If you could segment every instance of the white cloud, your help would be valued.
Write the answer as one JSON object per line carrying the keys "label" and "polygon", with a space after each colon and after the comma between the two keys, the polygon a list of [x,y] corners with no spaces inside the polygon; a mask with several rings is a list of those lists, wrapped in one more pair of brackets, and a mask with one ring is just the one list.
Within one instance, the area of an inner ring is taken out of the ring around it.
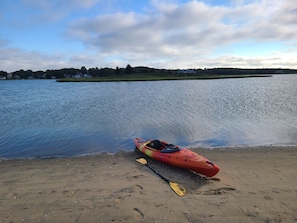
{"label": "white cloud", "polygon": [[[239,8],[231,9],[235,14],[237,18],[243,19],[238,28],[237,31],[243,39],[253,39],[261,41],[289,41],[297,37],[297,26],[296,28],[297,14],[293,12],[296,10],[296,6],[292,5],[291,1],[269,1],[263,0],[263,1],[252,3]],[[243,16],[238,16],[241,14]]]}
{"label": "white cloud", "polygon": [[[70,27],[69,32],[69,36],[74,36],[78,34],[86,44],[96,47],[104,52],[128,50],[132,52],[143,52],[143,50],[148,50],[152,48],[162,54],[167,55],[166,53],[179,52],[179,47],[186,47],[193,46],[200,47],[205,46],[205,42],[200,41],[209,38],[215,38],[218,32],[224,31],[226,27],[220,21],[217,26],[215,22],[219,21],[221,15],[219,8],[211,8],[202,3],[194,1],[180,7],[171,7],[171,10],[159,11],[153,14],[120,13],[109,15],[101,15],[94,18],[74,21]],[[206,45],[210,48],[210,43]],[[168,50],[163,51],[164,47]],[[169,46],[172,50],[168,51]]]}
{"label": "white cloud", "polygon": [[[88,34],[88,35],[92,37],[92,34],[105,34],[117,32],[124,29],[127,29],[134,26],[137,22],[137,20],[135,17],[135,13],[130,12],[132,13],[125,13],[107,14],[95,17],[96,18],[81,19],[74,21],[70,28],[71,32],[70,34],[71,34],[77,30],[78,30],[82,33]],[[84,36],[88,36],[86,35],[81,35]]]}
{"label": "white cloud", "polygon": [[0,47],[0,70],[11,72],[22,69],[25,70],[31,70],[35,71],[40,70],[54,69],[69,68],[79,68],[83,66],[88,68],[99,67],[103,66],[101,61],[106,61],[105,66],[114,68],[119,65],[119,64],[106,60],[109,55],[102,54],[100,55],[89,53],[60,52],[52,53],[43,53],[35,51],[29,51],[14,47]]}
{"label": "white cloud", "polygon": [[[40,13],[29,15],[30,19],[49,20],[59,22],[63,18],[80,10],[84,10],[85,16],[71,21],[64,33],[66,40],[81,42],[86,48],[86,52],[68,54],[67,52],[49,54],[38,52],[26,51],[19,48],[0,48],[1,60],[8,70],[12,70],[13,63],[24,69],[49,69],[67,67],[125,66],[129,63],[133,66],[141,65],[165,68],[232,67],[274,67],[297,68],[297,62],[295,58],[297,46],[297,6],[292,0],[233,0],[230,5],[215,6],[208,4],[209,0],[201,1],[195,0],[182,4],[177,1],[151,0],[151,5],[141,12],[131,11],[119,11],[114,13],[93,15],[87,13],[89,9],[105,2],[101,0],[89,0],[85,1],[75,0],[60,1],[56,0],[47,1],[31,0],[22,0],[27,4],[39,9]],[[266,47],[262,52],[259,48],[253,57],[244,55],[246,41],[261,47],[261,43],[273,46],[275,42],[284,49],[275,49]],[[239,56],[233,50],[234,43],[243,48]],[[8,45],[8,41],[0,40],[0,47]]]}
{"label": "white cloud", "polygon": [[[223,46],[242,41],[280,41],[289,42],[297,39],[296,15],[297,17],[296,8],[289,0],[281,1],[268,1],[264,0],[227,7],[225,6],[213,6],[197,1],[191,1],[183,5],[171,4],[170,1],[164,3],[164,1],[152,1],[154,8],[150,10],[147,14],[127,13],[121,13],[105,15],[100,15],[95,18],[82,19],[78,21],[73,21],[68,31],[68,35],[75,36],[82,39],[86,45],[96,48],[99,52],[121,54],[128,60],[137,58],[152,62],[157,60],[173,62],[189,59],[193,65],[198,62],[195,58],[200,59],[201,55],[208,56],[215,50]],[[225,61],[231,66],[239,63]],[[247,60],[251,63],[254,64],[252,60]],[[285,16],[282,12],[286,12]]]}
{"label": "white cloud", "polygon": [[290,68],[295,67],[296,69],[296,61],[293,55],[283,55],[280,53],[276,53],[269,56],[264,56],[246,57],[242,56],[226,55],[218,57],[202,58],[203,59],[199,62],[205,66],[202,66],[207,68],[212,67],[212,68],[219,67],[231,67],[230,64],[232,64],[232,67],[243,68]]}
{"label": "white cloud", "polygon": [[[174,37],[180,38],[186,31],[185,37],[196,34],[206,35],[210,34],[223,35],[227,32],[234,35],[238,33],[246,34],[241,38],[249,38],[251,33],[259,33],[259,37],[266,37],[268,34],[263,35],[267,29],[269,33],[275,30],[275,25],[287,25],[287,18],[284,22],[284,18],[289,17],[290,21],[294,21],[292,16],[296,18],[297,14],[286,15],[282,17],[283,10],[277,11],[272,7],[273,10],[269,10],[269,6],[264,1],[262,4],[254,3],[240,7],[230,8],[214,6],[209,6],[197,1],[192,1],[188,3],[180,6],[169,7],[163,10],[164,7],[155,8],[155,13],[146,15],[133,13],[124,13],[108,15],[101,15],[95,18],[85,19],[78,24],[72,25],[72,29],[83,29],[85,32],[94,34],[96,32],[98,39],[102,36],[107,36],[112,35],[126,31],[130,33],[132,39],[134,32],[138,33],[142,30],[147,30],[147,32],[152,32],[156,35],[162,36],[166,42]],[[280,31],[290,32],[289,27],[287,28]],[[283,4],[282,7],[288,11]],[[272,34],[279,34],[277,31]],[[280,37],[285,36],[283,33]],[[269,22],[277,22],[272,24]],[[252,35],[257,37],[257,34]],[[295,33],[293,30],[291,33]],[[107,25],[108,29],[105,28]]]}
{"label": "white cloud", "polygon": [[[0,48],[0,57],[1,65],[0,69],[8,72],[12,72],[18,70],[18,69],[31,70],[40,70],[49,69],[53,69],[58,67],[62,67],[65,65],[69,65],[64,63],[64,57],[62,57],[66,55],[48,55],[33,51],[26,51],[22,49],[16,48],[6,47],[8,48]],[[14,67],[18,67],[17,69]]]}

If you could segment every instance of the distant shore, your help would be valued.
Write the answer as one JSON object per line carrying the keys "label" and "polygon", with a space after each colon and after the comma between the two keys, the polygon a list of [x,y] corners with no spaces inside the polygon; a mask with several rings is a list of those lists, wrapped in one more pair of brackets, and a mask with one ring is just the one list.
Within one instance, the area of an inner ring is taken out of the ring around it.
{"label": "distant shore", "polygon": [[[260,222],[295,222],[297,218],[297,192],[296,188],[297,182],[297,146],[281,147],[272,147],[222,148],[211,149],[197,148],[192,150],[206,157],[219,166],[221,170],[213,179],[206,179],[188,171],[161,164],[146,157],[137,151],[131,152],[119,152],[114,155],[103,154],[99,155],[68,158],[41,159],[0,160],[1,177],[0,182],[1,187],[0,192],[0,222],[136,222]],[[134,161],[139,157],[145,157],[151,167],[173,182],[183,185],[187,190],[186,196],[182,197],[177,196],[166,183],[145,166]]]}
{"label": "distant shore", "polygon": [[60,82],[107,82],[128,81],[155,81],[176,80],[190,80],[211,79],[216,79],[237,78],[242,78],[263,77],[272,77],[272,75],[262,74],[255,74],[251,75],[207,75],[201,76],[203,75],[182,76],[150,76],[146,75],[142,76],[123,76],[101,77],[79,78],[68,78],[58,79],[55,81]]}

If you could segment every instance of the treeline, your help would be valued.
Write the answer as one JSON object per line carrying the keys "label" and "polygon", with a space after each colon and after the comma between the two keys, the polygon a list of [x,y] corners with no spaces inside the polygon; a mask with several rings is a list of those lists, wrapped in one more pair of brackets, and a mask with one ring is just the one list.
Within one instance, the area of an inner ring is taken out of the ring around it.
{"label": "treeline", "polygon": [[117,67],[115,69],[106,67],[104,68],[91,68],[87,69],[84,65],[80,69],[74,68],[66,68],[54,70],[39,71],[25,70],[20,70],[9,73],[5,71],[0,71],[0,79],[50,79],[77,78],[84,77],[88,78],[93,77],[101,77],[124,76],[143,76],[147,75],[154,76],[191,76],[222,75],[240,75],[263,74],[297,74],[297,69],[271,69],[267,68],[261,69],[250,69],[230,68],[188,69],[162,69],[146,67],[144,66],[132,67],[128,64],[125,68],[121,68]]}
{"label": "treeline", "polygon": [[106,67],[104,68],[91,68],[87,69],[84,65],[81,69],[73,68],[67,68],[51,70],[41,71],[23,70],[23,69],[9,73],[5,71],[0,71],[0,77],[8,79],[55,79],[68,78],[91,77],[102,77],[119,76],[123,76],[133,74],[144,74],[148,73],[153,74],[155,73],[160,74],[164,73],[165,74],[172,73],[171,71],[163,69],[158,69],[146,67],[134,67],[134,68],[129,65],[128,64],[125,68],[121,68],[117,67],[115,69]]}

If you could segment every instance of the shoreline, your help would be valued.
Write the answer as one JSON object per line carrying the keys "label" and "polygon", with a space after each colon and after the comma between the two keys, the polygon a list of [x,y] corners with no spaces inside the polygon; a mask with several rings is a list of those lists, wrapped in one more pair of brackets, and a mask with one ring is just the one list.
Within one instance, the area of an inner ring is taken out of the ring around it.
{"label": "shoreline", "polygon": [[[260,149],[260,150],[265,149],[263,150],[270,149],[277,149],[296,148],[297,150],[297,145],[276,145],[270,144],[272,145],[245,145],[225,146],[221,146],[209,147],[205,146],[187,147],[180,147],[183,148],[187,148],[196,152],[203,151],[207,151],[212,150],[216,151],[227,150],[231,150]],[[115,156],[118,154],[129,153],[127,154],[135,152],[135,150],[128,150],[122,149],[114,153],[112,153],[105,151],[99,153],[89,154],[85,154],[69,156],[65,155],[53,156],[48,156],[46,155],[42,156],[22,157],[8,158],[0,157],[0,162],[4,161],[21,160],[37,160],[58,159],[67,159],[84,157],[95,156],[107,155],[110,156]]]}
{"label": "shoreline", "polygon": [[[113,153],[112,153],[105,151],[99,153],[89,154],[73,155],[69,156],[65,155],[49,156],[45,155],[41,156],[35,156],[21,157],[11,158],[1,157],[0,155],[0,163],[1,161],[20,160],[37,160],[58,159],[68,159],[81,157],[94,156],[98,156],[105,155],[114,156],[118,154],[127,153],[132,153],[135,151],[133,150],[128,150],[122,149],[118,151]],[[210,147],[205,146],[185,147],[180,147],[182,148],[186,148],[195,151],[203,150],[204,151],[213,150],[217,151],[224,150],[253,149],[251,150],[258,149],[277,149],[297,147],[297,145],[281,145],[283,144],[277,145],[272,145],[245,145],[225,146],[214,146],[216,147],[208,146]]]}
{"label": "shoreline", "polygon": [[178,76],[174,75],[170,76],[154,75],[148,75],[140,76],[142,75],[132,76],[119,76],[103,77],[79,78],[65,78],[57,79],[56,82],[116,82],[143,81],[168,81],[189,80],[204,80],[221,79],[242,78],[247,78],[268,77],[273,77],[273,75],[271,74],[238,74],[232,75],[228,74],[230,75],[194,75]]}
{"label": "shoreline", "polygon": [[[145,222],[297,222],[297,192],[296,188],[297,182],[297,146],[256,146],[254,147],[228,147],[211,149],[199,147],[191,149],[204,156],[219,166],[221,170],[214,178],[208,179],[185,170],[165,165],[149,158],[137,151],[120,151],[113,155],[105,153],[98,155],[90,155],[74,157],[39,159],[22,159],[0,160],[1,177],[0,182],[0,222]],[[149,165],[171,181],[183,185],[187,190],[187,195],[183,197],[178,197],[165,182],[145,166],[138,163],[134,159],[145,156]]]}

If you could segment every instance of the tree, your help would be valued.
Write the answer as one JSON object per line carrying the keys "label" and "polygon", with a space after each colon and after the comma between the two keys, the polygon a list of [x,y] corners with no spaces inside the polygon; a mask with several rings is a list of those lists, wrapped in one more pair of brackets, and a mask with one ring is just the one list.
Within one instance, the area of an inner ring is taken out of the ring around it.
{"label": "tree", "polygon": [[88,71],[85,66],[82,66],[81,69],[81,73],[83,74],[87,74],[88,72]]}
{"label": "tree", "polygon": [[132,74],[133,72],[133,68],[128,64],[125,71],[127,75],[128,74]]}
{"label": "tree", "polygon": [[20,69],[20,70],[12,72],[12,75],[17,79],[21,78],[19,79],[25,79],[26,75],[26,72],[22,69]]}
{"label": "tree", "polygon": [[115,74],[117,75],[121,75],[121,71],[119,67],[116,67]]}
{"label": "tree", "polygon": [[5,71],[0,71],[0,76],[2,76],[6,77],[7,76],[7,72]]}

